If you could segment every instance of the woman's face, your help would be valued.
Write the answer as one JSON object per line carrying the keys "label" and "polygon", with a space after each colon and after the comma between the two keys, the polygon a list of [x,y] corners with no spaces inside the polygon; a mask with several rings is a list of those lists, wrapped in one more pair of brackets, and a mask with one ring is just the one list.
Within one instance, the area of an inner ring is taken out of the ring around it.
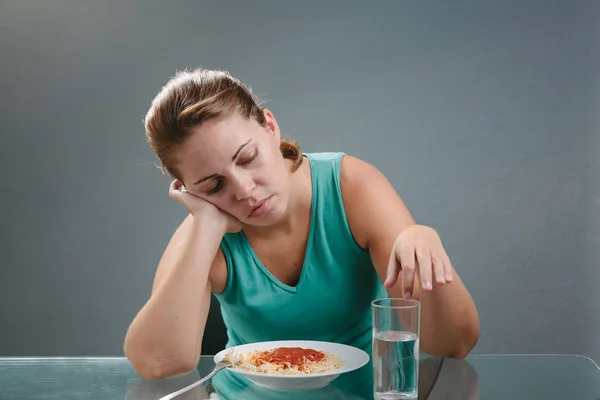
{"label": "woman's face", "polygon": [[191,136],[177,153],[177,168],[181,175],[183,183],[188,192],[207,201],[246,224],[260,226],[270,225],[278,220],[286,211],[289,199],[289,170],[280,150],[280,131],[272,112],[265,110],[266,126],[260,126],[254,119],[246,119],[237,113],[225,118],[207,121],[194,130]]}

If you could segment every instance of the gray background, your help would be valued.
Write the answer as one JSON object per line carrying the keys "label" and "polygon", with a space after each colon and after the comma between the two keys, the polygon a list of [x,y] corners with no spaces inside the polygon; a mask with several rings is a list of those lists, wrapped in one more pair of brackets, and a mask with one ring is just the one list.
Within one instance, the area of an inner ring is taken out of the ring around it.
{"label": "gray background", "polygon": [[[169,180],[154,167],[155,157],[144,141],[142,119],[154,94],[176,70],[198,66],[226,69],[249,84],[268,101],[285,133],[299,139],[305,151],[344,151],[373,163],[387,175],[419,221],[437,228],[454,263],[476,301],[481,317],[481,337],[475,353],[580,353],[600,361],[600,142],[600,78],[600,2],[591,1],[295,1],[181,1],[170,3],[155,1],[2,1],[0,6],[0,171],[3,188],[0,200],[1,269],[0,276],[0,355],[119,355],[128,324],[148,297],[156,265],[174,229],[185,216],[183,208],[166,196]],[[212,353],[224,343],[218,310],[214,307],[203,353]]]}

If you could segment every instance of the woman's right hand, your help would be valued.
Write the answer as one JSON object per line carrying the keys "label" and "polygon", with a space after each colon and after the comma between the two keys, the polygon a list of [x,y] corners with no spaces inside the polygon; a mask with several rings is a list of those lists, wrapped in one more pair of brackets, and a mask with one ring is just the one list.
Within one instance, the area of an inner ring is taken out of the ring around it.
{"label": "woman's right hand", "polygon": [[184,206],[195,217],[210,218],[208,219],[222,223],[227,232],[233,233],[238,232],[242,229],[242,225],[240,221],[231,215],[221,210],[207,201],[188,192],[182,182],[176,179],[170,184],[169,191],[169,196]]}

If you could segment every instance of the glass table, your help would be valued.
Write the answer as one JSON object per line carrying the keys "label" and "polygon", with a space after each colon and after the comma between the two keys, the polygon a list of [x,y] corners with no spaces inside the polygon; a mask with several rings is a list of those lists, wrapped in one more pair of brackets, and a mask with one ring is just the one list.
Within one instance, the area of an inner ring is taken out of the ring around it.
{"label": "glass table", "polygon": [[[539,399],[550,400],[555,399],[600,400],[600,368],[590,359],[582,356],[568,355],[477,355],[473,354],[462,360],[427,357],[420,359],[419,399],[458,399],[462,400],[477,399]],[[214,365],[212,358],[204,355],[193,373],[160,381],[148,381],[140,378],[125,358],[53,358],[0,358],[0,400],[26,399],[61,400],[79,399],[110,400],[119,399],[136,400],[147,399],[154,400],[187,386],[210,372]],[[322,389],[308,392],[278,392],[262,389],[226,370],[221,371],[204,384],[177,397],[176,400],[283,399],[337,399],[372,400],[372,366],[368,363],[364,368],[341,376]]]}

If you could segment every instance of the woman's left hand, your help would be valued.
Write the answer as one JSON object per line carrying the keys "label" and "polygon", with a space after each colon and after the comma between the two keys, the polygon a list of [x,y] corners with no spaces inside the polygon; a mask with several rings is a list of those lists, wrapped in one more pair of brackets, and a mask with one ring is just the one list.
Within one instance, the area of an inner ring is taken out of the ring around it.
{"label": "woman's left hand", "polygon": [[438,233],[430,227],[419,225],[411,225],[399,234],[392,249],[388,266],[386,279],[384,283],[385,287],[389,289],[396,284],[401,274],[404,297],[409,299],[412,295],[415,279],[420,279],[422,289],[428,291],[433,290],[434,279],[437,284],[442,285],[453,281],[453,269],[448,256],[445,251]]}

